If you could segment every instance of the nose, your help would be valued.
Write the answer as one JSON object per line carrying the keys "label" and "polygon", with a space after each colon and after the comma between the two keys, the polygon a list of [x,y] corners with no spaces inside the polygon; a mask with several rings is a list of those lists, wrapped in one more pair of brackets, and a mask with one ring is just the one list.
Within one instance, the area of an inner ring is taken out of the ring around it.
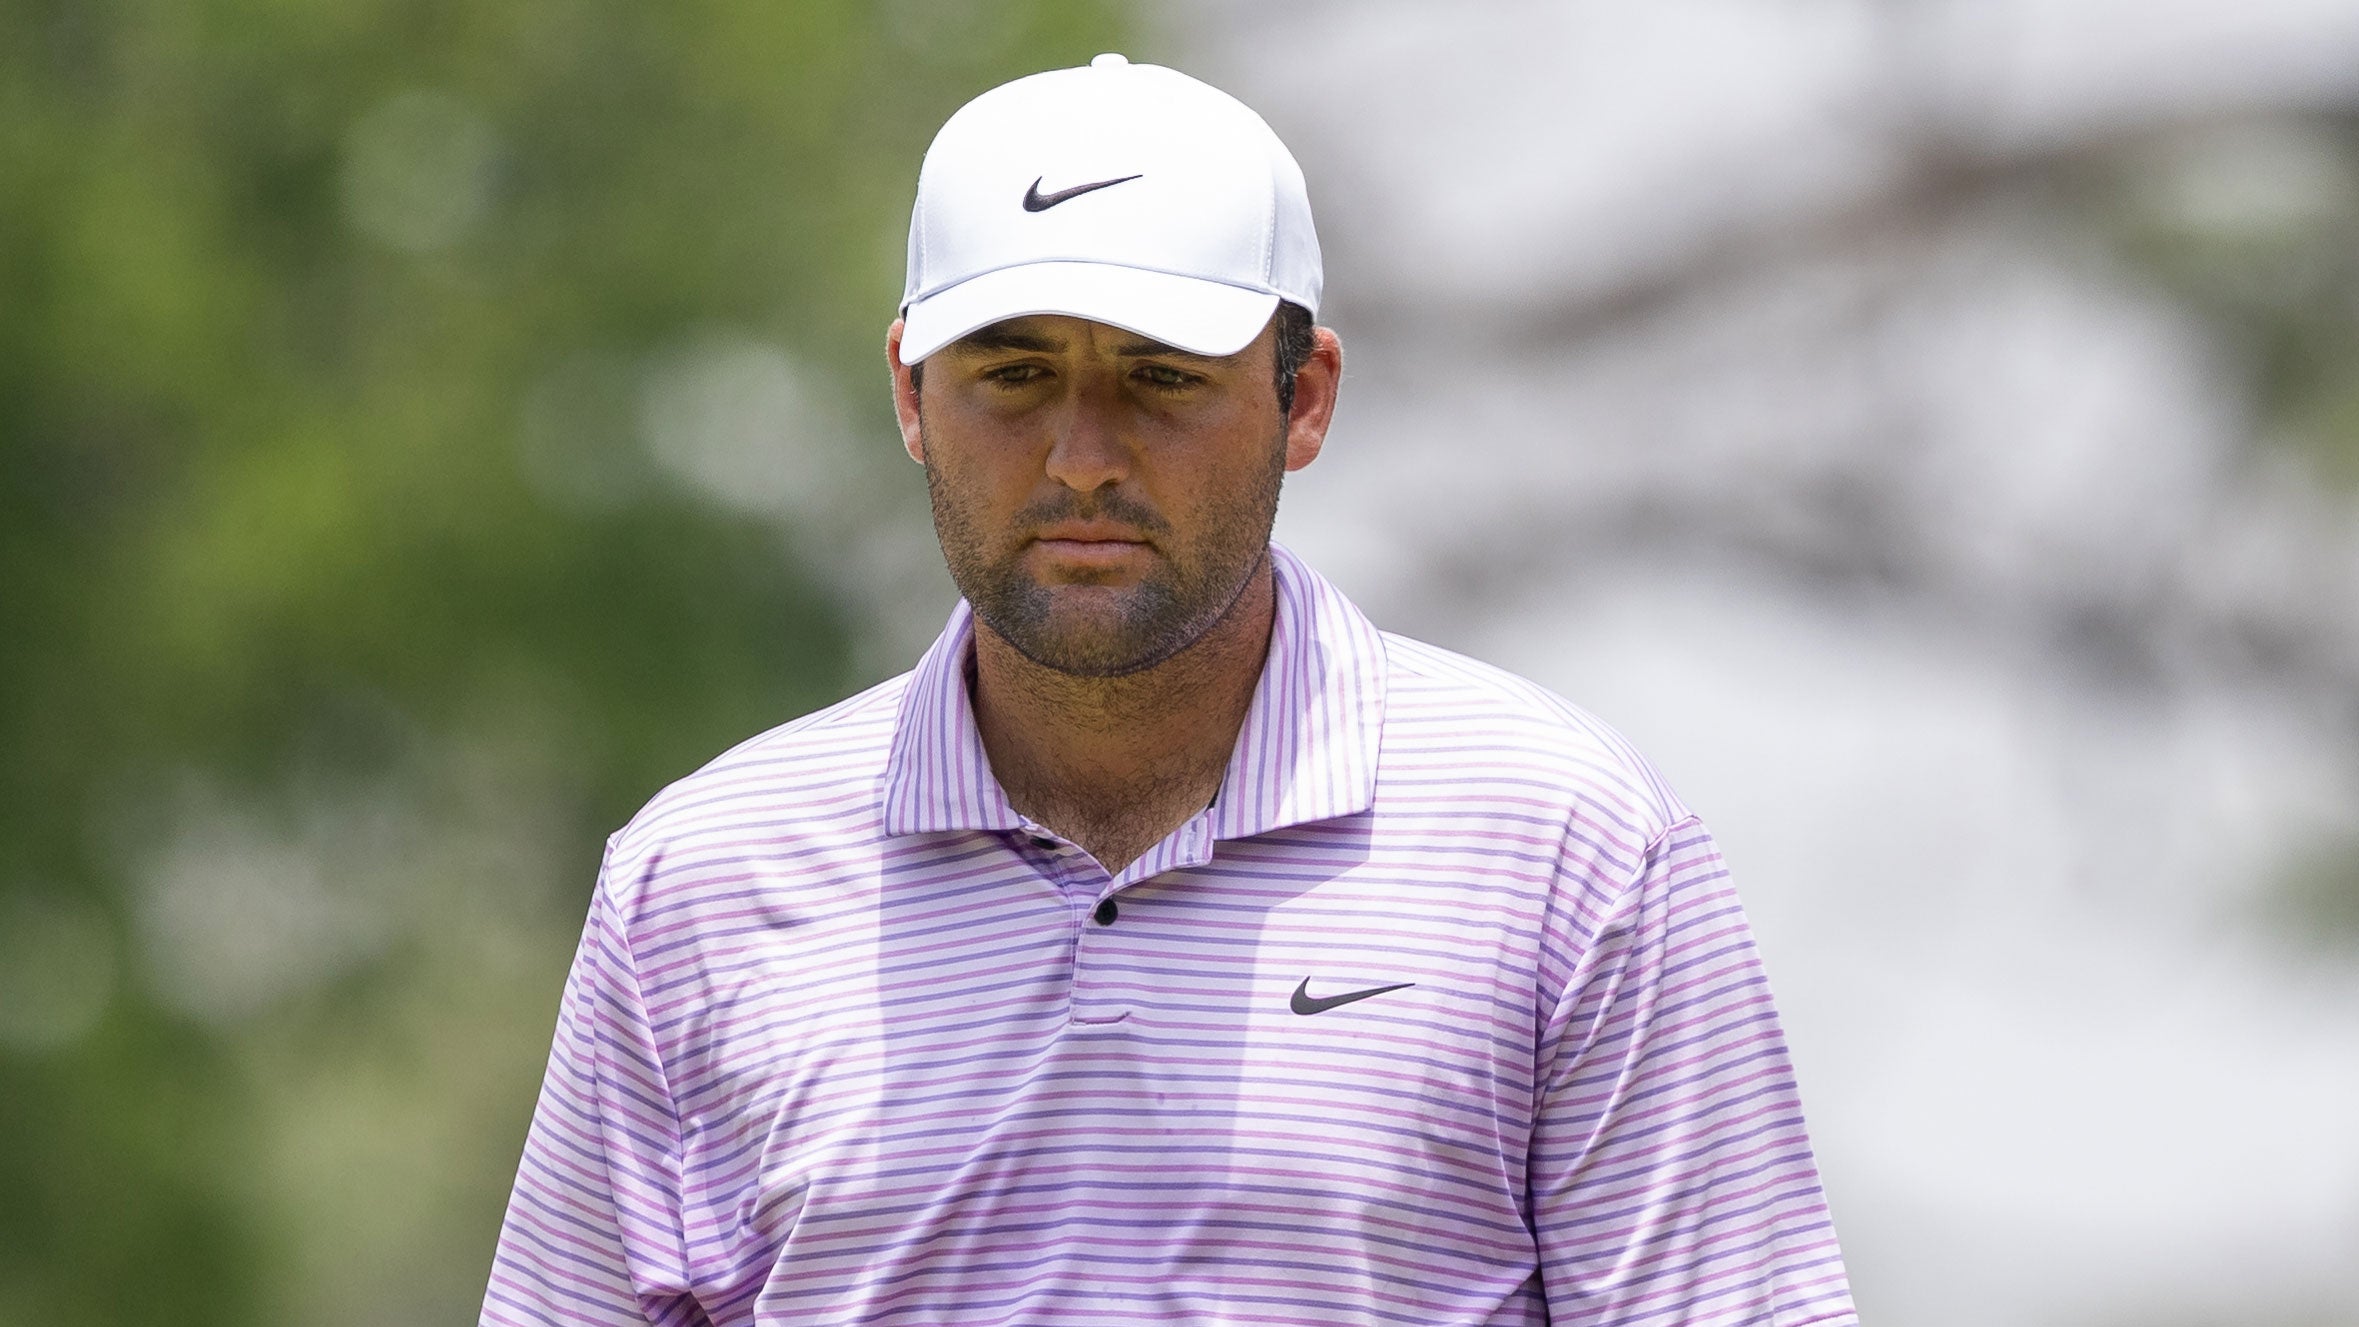
{"label": "nose", "polygon": [[1103,382],[1084,382],[1069,394],[1054,423],[1055,434],[1045,463],[1049,478],[1075,491],[1085,493],[1119,482],[1128,474],[1131,462],[1130,450],[1123,439],[1119,392]]}

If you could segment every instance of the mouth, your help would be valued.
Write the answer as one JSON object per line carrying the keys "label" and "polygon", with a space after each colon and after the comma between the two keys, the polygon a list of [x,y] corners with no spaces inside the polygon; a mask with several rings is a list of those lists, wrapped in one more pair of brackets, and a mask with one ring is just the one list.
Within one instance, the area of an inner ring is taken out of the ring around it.
{"label": "mouth", "polygon": [[1125,527],[1094,523],[1067,522],[1048,525],[1035,533],[1031,541],[1033,548],[1054,562],[1078,568],[1111,569],[1147,552],[1151,547],[1145,536]]}

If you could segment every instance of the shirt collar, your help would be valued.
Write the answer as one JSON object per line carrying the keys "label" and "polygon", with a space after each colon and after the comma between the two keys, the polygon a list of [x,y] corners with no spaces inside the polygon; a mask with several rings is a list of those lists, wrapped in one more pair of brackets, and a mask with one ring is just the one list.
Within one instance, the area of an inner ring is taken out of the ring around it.
{"label": "shirt collar", "polygon": [[961,830],[1016,830],[1024,823],[992,773],[973,713],[967,680],[974,630],[971,607],[962,599],[954,608],[945,629],[917,664],[901,702],[887,767],[883,801],[883,832],[899,834]]}
{"label": "shirt collar", "polygon": [[[1277,601],[1270,650],[1210,815],[1212,836],[1227,840],[1366,811],[1373,804],[1384,701],[1382,636],[1335,587],[1275,542],[1270,549]],[[893,834],[969,830],[1014,831],[1025,825],[992,773],[973,714],[967,679],[975,632],[971,609],[962,601],[914,671],[900,706],[883,791],[883,832]]]}

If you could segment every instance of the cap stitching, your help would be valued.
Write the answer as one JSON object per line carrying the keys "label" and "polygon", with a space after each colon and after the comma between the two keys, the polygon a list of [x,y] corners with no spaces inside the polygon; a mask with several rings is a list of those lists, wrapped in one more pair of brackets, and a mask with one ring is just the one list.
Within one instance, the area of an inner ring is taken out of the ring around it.
{"label": "cap stitching", "polygon": [[917,246],[917,271],[921,284],[928,267],[926,257],[927,229],[924,205],[927,200],[922,165],[916,204],[917,216],[915,221]]}
{"label": "cap stitching", "polygon": [[1262,268],[1265,286],[1275,287],[1275,248],[1280,187],[1277,178],[1278,159],[1275,154],[1268,154],[1265,161],[1267,167],[1264,227],[1264,254]]}

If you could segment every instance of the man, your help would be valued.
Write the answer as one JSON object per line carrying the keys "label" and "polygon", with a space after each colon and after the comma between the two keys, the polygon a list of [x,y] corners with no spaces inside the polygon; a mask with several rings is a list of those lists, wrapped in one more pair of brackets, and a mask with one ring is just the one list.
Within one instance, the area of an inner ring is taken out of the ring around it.
{"label": "man", "polygon": [[903,441],[926,471],[941,546],[964,601],[914,672],[747,742],[664,792],[610,841],[484,1307],[485,1323],[1834,1324],[1854,1321],[1775,1017],[1745,924],[1706,831],[1617,736],[1528,682],[1374,628],[1331,586],[1269,540],[1282,475],[1319,454],[1341,383],[1340,345],[1312,322],[1323,277],[1299,168],[1251,110],[1182,74],[1107,57],[987,92],[944,125],[921,169],[902,316],[887,338]]}

